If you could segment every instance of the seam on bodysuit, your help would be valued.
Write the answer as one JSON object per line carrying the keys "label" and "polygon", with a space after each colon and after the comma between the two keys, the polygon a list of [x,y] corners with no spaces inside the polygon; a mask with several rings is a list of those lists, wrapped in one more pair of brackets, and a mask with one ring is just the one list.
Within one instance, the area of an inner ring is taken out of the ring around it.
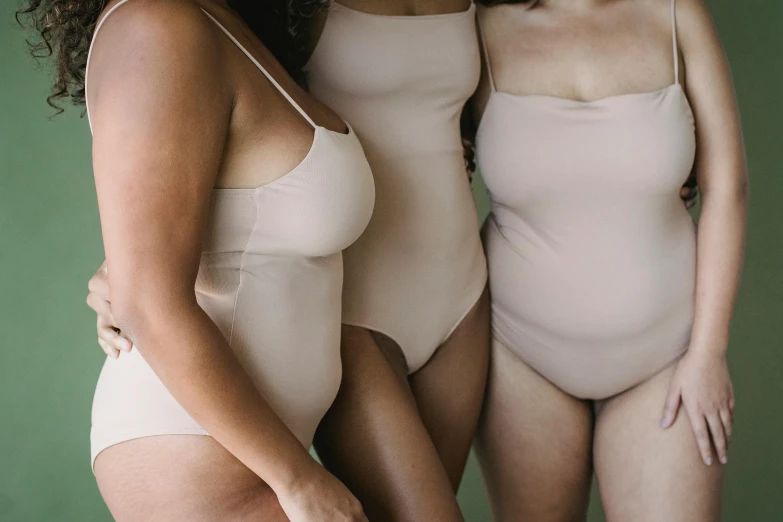
{"label": "seam on bodysuit", "polygon": [[239,273],[239,279],[232,311],[231,327],[228,342],[229,346],[232,347],[233,334],[235,325],[237,304],[242,285],[244,270],[244,263],[250,241],[253,236],[258,223],[258,202],[255,195],[253,198],[254,208],[254,218],[253,225],[250,231],[244,248],[243,249],[240,260]]}
{"label": "seam on bodysuit", "polygon": [[167,427],[163,428],[159,428],[152,433],[146,432],[140,434],[138,429],[126,430],[123,434],[112,437],[107,437],[100,440],[99,449],[95,453],[91,455],[91,468],[94,475],[95,473],[95,462],[98,456],[104,451],[112,447],[129,441],[151,437],[185,435],[194,435],[212,437],[207,431],[200,427],[196,428],[192,427]]}
{"label": "seam on bodysuit", "polygon": [[484,274],[481,280],[481,284],[477,286],[478,293],[474,298],[470,300],[469,305],[460,315],[456,321],[449,329],[446,335],[436,345],[426,359],[415,368],[411,368],[411,363],[406,354],[406,347],[393,335],[382,329],[363,322],[347,320],[343,317],[342,324],[361,328],[379,333],[387,337],[398,345],[406,363],[408,375],[413,374],[427,364],[435,354],[449,339],[449,338],[474,308],[481,298],[487,286],[488,278],[488,273],[485,266]]}
{"label": "seam on bodysuit", "polygon": [[484,279],[477,296],[472,300],[467,308],[450,329],[443,339],[439,344],[438,348],[439,347],[446,343],[454,332],[460,325],[470,313],[479,302],[487,286],[488,279],[485,274]]}
{"label": "seam on bodysuit", "polygon": [[371,333],[377,333],[386,337],[397,345],[405,363],[405,369],[407,374],[409,375],[413,373],[410,369],[410,363],[406,354],[402,343],[387,331],[373,326],[368,323],[366,323],[355,321],[349,321],[343,320],[341,324],[345,326],[357,327],[368,331]]}

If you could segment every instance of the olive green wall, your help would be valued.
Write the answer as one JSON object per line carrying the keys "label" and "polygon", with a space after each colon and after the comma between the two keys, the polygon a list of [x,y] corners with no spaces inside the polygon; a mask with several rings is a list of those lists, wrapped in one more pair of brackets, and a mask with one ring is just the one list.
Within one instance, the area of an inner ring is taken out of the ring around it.
{"label": "olive green wall", "polygon": [[[102,358],[95,340],[94,317],[84,304],[86,281],[103,258],[90,164],[88,126],[75,109],[52,121],[44,99],[48,86],[46,72],[36,71],[23,46],[24,35],[10,21],[15,0],[0,1],[0,522],[32,521],[82,522],[111,520],[96,490],[89,467],[88,433],[91,396]],[[725,520],[732,522],[778,522],[783,520],[783,322],[783,215],[779,210],[783,195],[783,144],[780,126],[783,116],[783,4],[778,0],[710,0],[733,66],[743,114],[752,184],[748,256],[730,356],[737,394],[738,413],[725,494]],[[489,515],[477,466],[472,461],[459,496],[469,522],[489,521]],[[590,522],[603,520],[595,504]]]}

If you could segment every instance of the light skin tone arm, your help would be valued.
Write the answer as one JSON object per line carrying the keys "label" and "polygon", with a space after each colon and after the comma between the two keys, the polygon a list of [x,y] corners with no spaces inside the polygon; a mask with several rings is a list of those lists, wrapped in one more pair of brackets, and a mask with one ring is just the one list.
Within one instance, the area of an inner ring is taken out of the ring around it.
{"label": "light skin tone arm", "polygon": [[98,200],[112,296],[112,311],[116,322],[174,397],[216,440],[273,488],[290,520],[362,520],[360,505],[341,483],[318,466],[258,392],[220,332],[196,301],[194,290],[212,190],[220,164],[234,102],[234,95],[220,46],[215,44],[211,27],[200,12],[154,13],[130,9],[106,23],[115,25],[102,33],[101,51],[95,54],[90,77],[91,111],[94,132],[93,157]]}
{"label": "light skin tone arm", "polygon": [[740,279],[745,240],[747,193],[747,179],[744,148],[738,109],[728,63],[709,14],[701,0],[681,0],[677,2],[678,32],[687,72],[687,92],[695,116],[697,132],[696,176],[702,193],[702,201],[697,244],[697,275],[695,317],[689,350],[679,364],[671,385],[662,420],[663,428],[671,426],[682,404],[692,425],[704,462],[710,466],[716,455],[720,462],[726,463],[734,405],[734,396],[726,361],[730,322]]}

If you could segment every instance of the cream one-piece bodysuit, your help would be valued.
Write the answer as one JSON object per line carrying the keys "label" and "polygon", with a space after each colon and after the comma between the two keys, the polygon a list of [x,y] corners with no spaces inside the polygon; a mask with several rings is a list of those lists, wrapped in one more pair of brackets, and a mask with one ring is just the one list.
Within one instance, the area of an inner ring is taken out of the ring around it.
{"label": "cream one-piece bodysuit", "polygon": [[695,154],[695,125],[689,102],[679,82],[679,56],[672,0],[672,36],[674,52],[674,84],[653,92],[618,95],[587,102],[542,95],[515,95],[495,90],[491,67],[487,67],[492,91],[477,134],[477,161],[491,196],[492,210],[486,236],[494,336],[545,378],[575,397],[602,400],[640,383],[673,362],[687,349],[693,318],[696,258],[695,226],[678,193],[693,167]]}
{"label": "cream one-piece bodysuit", "polygon": [[321,37],[306,69],[311,94],[351,122],[361,141],[373,172],[377,191],[376,206],[367,231],[344,253],[345,277],[343,300],[343,322],[385,334],[400,346],[411,373],[422,367],[477,302],[486,284],[486,263],[480,240],[476,209],[464,163],[459,123],[461,111],[477,87],[480,74],[480,52],[475,24],[475,5],[459,13],[417,16],[385,16],[356,11],[333,1]]}
{"label": "cream one-piece bodysuit", "polygon": [[[341,380],[340,339],[342,278],[343,270],[341,251],[361,234],[370,218],[375,197],[372,176],[360,143],[350,127],[347,135],[318,126],[249,53],[214,18],[204,11],[314,128],[314,140],[308,155],[295,169],[276,180],[255,189],[214,189],[211,208],[196,286],[197,301],[219,329],[264,398],[303,445],[309,448],[317,425],[335,398]],[[93,403],[91,440],[93,460],[105,448],[130,439],[156,435],[187,434],[207,434],[175,400],[145,361],[141,350],[134,348],[130,353],[106,360],[97,385]],[[123,4],[122,0],[103,19]]]}

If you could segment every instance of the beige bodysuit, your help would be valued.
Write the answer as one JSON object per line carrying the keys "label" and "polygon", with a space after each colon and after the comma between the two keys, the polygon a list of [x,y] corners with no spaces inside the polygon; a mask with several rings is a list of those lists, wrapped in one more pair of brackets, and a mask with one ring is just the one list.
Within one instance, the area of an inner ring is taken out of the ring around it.
{"label": "beige bodysuit", "polygon": [[678,193],[693,167],[695,154],[695,121],[684,91],[680,85],[674,4],[672,0],[672,24],[674,55],[674,84],[653,92],[617,95],[585,103],[546,95],[519,96],[497,91],[489,69],[492,91],[477,134],[477,161],[491,196],[492,206],[486,241],[492,301],[492,324],[495,337],[551,382],[577,398],[601,399],[617,394],[645,380],[673,362],[687,349],[693,317],[696,257],[695,226]]}
{"label": "beige bodysuit", "polygon": [[459,124],[461,110],[476,88],[480,74],[480,52],[475,24],[475,7],[453,14],[414,16],[384,16],[354,10],[333,1],[322,36],[306,69],[311,94],[351,122],[361,141],[373,171],[377,193],[375,211],[366,232],[344,253],[345,273],[342,322],[383,333],[401,346],[410,373],[422,367],[474,306],[486,285],[486,262],[480,241],[476,209],[464,163]]}
{"label": "beige bodysuit", "polygon": [[[340,353],[341,298],[343,267],[341,251],[359,237],[371,217],[374,199],[373,178],[359,142],[351,128],[347,135],[318,126],[265,70],[216,20],[206,13],[314,128],[314,141],[305,159],[289,173],[256,189],[214,189],[210,216],[195,290],[198,302],[219,329],[267,402],[306,448],[310,446],[316,427],[336,395],[342,376]],[[143,348],[105,362],[94,396],[91,437],[93,461],[103,449],[123,441],[146,436],[180,434],[207,434],[174,399],[142,357]],[[121,1],[105,18],[128,0]]]}

